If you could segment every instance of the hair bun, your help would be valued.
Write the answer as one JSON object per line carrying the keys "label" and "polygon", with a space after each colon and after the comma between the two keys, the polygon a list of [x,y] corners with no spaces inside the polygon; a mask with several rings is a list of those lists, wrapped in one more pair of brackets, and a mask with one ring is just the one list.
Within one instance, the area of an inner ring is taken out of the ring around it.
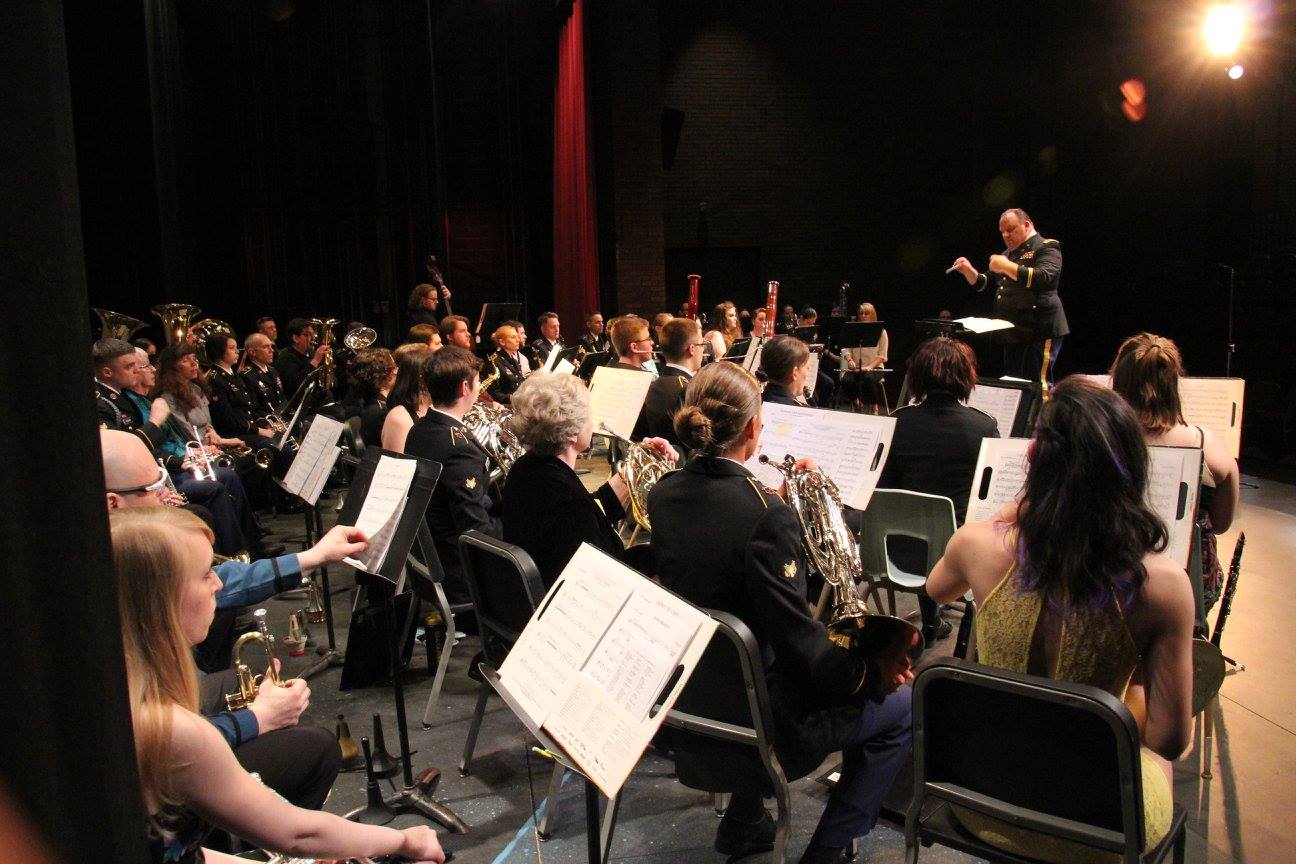
{"label": "hair bun", "polygon": [[707,450],[714,442],[714,434],[711,420],[697,405],[683,406],[676,414],[675,423],[675,428],[681,439],[690,449]]}

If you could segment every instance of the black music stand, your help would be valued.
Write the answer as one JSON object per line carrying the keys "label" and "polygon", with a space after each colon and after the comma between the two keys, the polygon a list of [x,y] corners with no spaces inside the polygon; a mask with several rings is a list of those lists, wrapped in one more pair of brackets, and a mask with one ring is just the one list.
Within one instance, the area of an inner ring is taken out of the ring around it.
{"label": "black music stand", "polygon": [[814,344],[819,342],[819,327],[816,323],[815,325],[799,326],[793,328],[790,334],[791,335],[807,344]]}
{"label": "black music stand", "polygon": [[497,328],[506,321],[515,320],[520,320],[522,304],[515,302],[491,302],[482,304],[477,324],[474,332],[477,338],[477,342],[481,343],[484,336],[487,341]]}
{"label": "black music stand", "polygon": [[979,379],[976,386],[981,387],[1017,390],[1021,393],[1010,430],[1000,430],[1001,437],[1031,437],[1028,430],[1032,429],[1041,399],[1041,386],[1039,381],[1032,382],[995,378]]}
{"label": "black music stand", "polygon": [[735,340],[721,359],[725,359],[740,362],[745,358],[748,347],[751,341],[752,337],[744,337]]}
{"label": "black music stand", "polygon": [[575,346],[563,348],[558,354],[558,356],[554,361],[551,368],[556,368],[564,359],[576,366],[575,359],[582,349],[580,345]]}
{"label": "black music stand", "polygon": [[[393,582],[397,592],[385,601],[390,667],[397,722],[404,787],[383,799],[385,807],[397,814],[416,814],[432,820],[454,833],[467,834],[468,826],[450,808],[430,797],[436,786],[430,769],[421,773],[417,784],[413,775],[400,662],[400,647],[413,625],[418,603],[411,602],[403,621],[398,623],[396,598],[405,586],[403,568],[418,532],[442,469],[439,463],[378,448],[366,448],[364,456],[357,467],[346,503],[339,517],[345,524],[354,524],[359,515],[381,457],[415,461],[417,465],[400,518],[378,573],[372,574]],[[356,820],[366,807],[347,814],[347,818]]]}
{"label": "black music stand", "polygon": [[577,372],[578,377],[587,381],[591,379],[596,368],[606,365],[612,357],[611,351],[601,351],[586,354],[581,363]]}

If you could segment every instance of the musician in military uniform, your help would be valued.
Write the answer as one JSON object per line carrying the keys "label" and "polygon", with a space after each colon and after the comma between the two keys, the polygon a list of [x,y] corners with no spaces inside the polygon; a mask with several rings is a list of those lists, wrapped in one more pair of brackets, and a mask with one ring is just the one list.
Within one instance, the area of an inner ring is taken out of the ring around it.
{"label": "musician in military uniform", "polygon": [[530,344],[537,363],[541,366],[546,362],[551,351],[556,350],[561,350],[566,347],[561,340],[559,316],[554,312],[550,311],[541,314],[537,320],[540,336]]}
{"label": "musician in military uniform", "polygon": [[[322,342],[313,348],[316,336],[314,325],[309,319],[295,318],[289,322],[288,329],[291,345],[277,353],[275,366],[279,374],[284,391],[292,398],[304,387],[307,378],[318,370],[330,348]],[[317,382],[316,389],[309,402],[306,413],[313,414],[312,410],[332,401],[332,394],[322,388],[322,384]]]}
{"label": "musician in military uniform", "polygon": [[284,394],[282,384],[277,370],[273,364],[275,352],[273,342],[264,333],[254,333],[246,337],[244,345],[248,361],[246,367],[241,374],[249,389],[257,398],[258,404],[257,411],[262,416],[279,413],[284,406]]}
{"label": "musician in military uniform", "polygon": [[212,391],[210,406],[213,424],[219,434],[239,438],[252,447],[272,446],[273,434],[259,409],[259,401],[246,382],[234,369],[238,359],[237,341],[232,337],[224,334],[215,334],[208,337],[205,344],[206,351],[213,364],[207,379]]}
{"label": "musician in military uniform", "polygon": [[[760,646],[777,733],[777,754],[790,780],[807,775],[832,751],[842,750],[843,768],[802,863],[839,862],[844,848],[873,827],[886,792],[911,752],[910,689],[901,685],[912,677],[907,658],[889,664],[839,647],[829,640],[825,626],[814,618],[806,596],[806,561],[798,519],[777,494],[761,486],[742,464],[757,451],[761,428],[760,393],[756,379],[735,363],[714,363],[702,369],[690,384],[676,421],[677,434],[696,455],[684,468],[661,479],[649,494],[649,511],[662,584],[690,602],[736,615],[750,627]],[[757,788],[735,791],[717,832],[716,849],[726,855],[751,854],[771,847],[774,827]],[[682,738],[678,746],[701,755],[711,746]]]}
{"label": "musician in military uniform", "polygon": [[988,272],[978,272],[966,257],[957,258],[952,265],[979,292],[991,287],[994,293],[994,316],[1014,323],[1014,329],[1005,334],[1003,374],[1040,382],[1046,390],[1052,383],[1053,369],[1069,327],[1058,289],[1063,262],[1059,244],[1056,240],[1043,238],[1036,231],[1030,216],[1021,208],[1012,208],[1001,214],[999,228],[1006,250],[989,258]]}
{"label": "musician in military uniform", "polygon": [[807,345],[798,338],[788,335],[778,335],[766,342],[761,351],[761,366],[768,379],[762,393],[762,401],[777,404],[805,407],[811,407],[807,397],[806,383],[809,370],[810,353]]}
{"label": "musician in military uniform", "polygon": [[596,309],[587,313],[585,317],[585,325],[586,331],[580,338],[579,343],[586,353],[596,353],[610,350],[610,343],[604,327],[604,318],[601,312]]}
{"label": "musician in military uniform", "polygon": [[505,324],[498,327],[491,337],[498,347],[487,359],[497,376],[489,389],[490,397],[503,404],[509,404],[514,393],[528,374],[523,370],[526,362],[519,354],[520,338],[516,330],[511,326]]}
{"label": "musician in military uniform", "polygon": [[674,414],[682,404],[688,384],[701,367],[707,344],[702,338],[701,327],[697,321],[686,318],[674,318],[662,327],[662,346],[664,361],[660,375],[650,386],[631,438],[636,441],[648,438],[662,438],[678,449],[682,446],[674,427]]}
{"label": "musician in military uniform", "polygon": [[471,438],[461,420],[477,399],[481,362],[469,351],[454,345],[447,345],[424,361],[424,381],[432,406],[411,428],[405,442],[404,453],[441,463],[442,471],[425,515],[446,577],[444,586],[451,603],[470,602],[470,597],[463,575],[457,547],[458,536],[472,528],[497,538],[501,536],[501,526],[488,493],[490,474],[487,453]]}

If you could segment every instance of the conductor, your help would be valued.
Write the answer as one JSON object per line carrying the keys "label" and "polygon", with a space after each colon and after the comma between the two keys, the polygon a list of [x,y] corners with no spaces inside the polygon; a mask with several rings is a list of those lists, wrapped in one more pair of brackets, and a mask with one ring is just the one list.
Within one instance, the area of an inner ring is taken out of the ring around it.
{"label": "conductor", "polygon": [[1040,382],[1046,392],[1052,382],[1054,366],[1069,328],[1058,290],[1063,261],[1058,241],[1041,237],[1036,231],[1030,216],[1021,208],[1011,208],[1000,216],[999,227],[1006,249],[990,257],[987,272],[978,272],[966,257],[957,258],[951,267],[980,292],[991,286],[994,291],[994,316],[1013,322],[1015,328],[1005,334],[1003,374]]}

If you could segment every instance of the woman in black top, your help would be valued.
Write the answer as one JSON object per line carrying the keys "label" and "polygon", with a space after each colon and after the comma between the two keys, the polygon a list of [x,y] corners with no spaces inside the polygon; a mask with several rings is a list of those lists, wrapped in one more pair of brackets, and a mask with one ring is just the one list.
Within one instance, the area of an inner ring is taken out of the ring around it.
{"label": "woman in black top", "polygon": [[358,415],[361,419],[360,432],[361,441],[366,445],[380,445],[382,427],[387,411],[387,400],[396,378],[397,368],[392,353],[384,347],[360,351],[350,364],[350,374],[353,385],[352,394],[355,398],[355,403],[348,411],[348,416]]}
{"label": "woman in black top", "polygon": [[[625,518],[630,489],[615,472],[596,492],[588,492],[574,470],[576,456],[589,448],[594,431],[590,413],[589,391],[577,377],[565,374],[532,373],[513,395],[511,427],[528,451],[512,465],[503,492],[503,539],[526,550],[536,563],[546,587],[552,585],[582,542],[586,542],[644,572],[653,571],[646,547],[637,547],[629,558],[614,525]],[[655,438],[643,442],[673,460],[676,454],[663,439]]]}

